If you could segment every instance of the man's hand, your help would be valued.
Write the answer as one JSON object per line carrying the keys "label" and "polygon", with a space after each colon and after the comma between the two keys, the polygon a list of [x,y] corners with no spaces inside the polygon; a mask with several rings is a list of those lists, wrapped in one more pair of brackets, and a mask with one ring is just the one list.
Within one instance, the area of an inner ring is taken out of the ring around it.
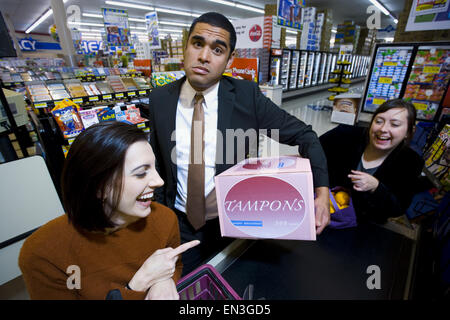
{"label": "man's hand", "polygon": [[317,235],[321,234],[324,228],[330,224],[330,214],[329,209],[330,211],[329,194],[329,187],[317,187],[315,189],[316,197],[314,201],[315,212],[315,216],[316,230]]}

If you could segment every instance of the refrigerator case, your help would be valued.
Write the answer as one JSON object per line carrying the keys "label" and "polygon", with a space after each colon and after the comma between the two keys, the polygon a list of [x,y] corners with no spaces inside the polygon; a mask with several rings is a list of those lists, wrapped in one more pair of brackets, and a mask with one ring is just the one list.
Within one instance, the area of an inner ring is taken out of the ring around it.
{"label": "refrigerator case", "polygon": [[283,91],[287,91],[288,89],[289,70],[290,66],[291,51],[289,50],[283,50],[282,58],[281,63],[280,83],[283,87]]}
{"label": "refrigerator case", "polygon": [[301,51],[299,66],[298,71],[298,77],[297,88],[303,88],[305,83],[305,77],[307,61],[308,53],[307,51]]}
{"label": "refrigerator case", "polygon": [[324,83],[328,83],[330,78],[330,72],[332,71],[331,66],[332,68],[332,62],[333,54],[329,53],[327,55],[327,63],[325,71],[324,82]]}
{"label": "refrigerator case", "polygon": [[316,52],[315,55],[313,72],[312,81],[311,85],[314,86],[318,84],[318,80],[319,76],[320,65],[322,53],[320,52]]}
{"label": "refrigerator case", "polygon": [[296,50],[292,51],[292,56],[290,69],[289,80],[289,90],[293,90],[297,88],[298,73],[298,67],[300,59],[300,51]]}
{"label": "refrigerator case", "polygon": [[320,68],[319,73],[318,84],[320,84],[324,83],[325,72],[327,59],[328,56],[327,53],[323,52],[321,57]]}
{"label": "refrigerator case", "polygon": [[376,51],[372,68],[369,72],[368,81],[368,85],[362,108],[362,111],[373,112],[384,102],[391,99],[399,98],[403,83],[405,79],[413,50],[413,46],[379,46]]}
{"label": "refrigerator case", "polygon": [[305,77],[305,87],[311,86],[312,80],[313,70],[315,58],[315,52],[311,51],[308,52],[308,57],[306,66]]}
{"label": "refrigerator case", "polygon": [[278,85],[280,84],[281,64],[281,56],[273,55],[270,59],[270,69],[269,82],[273,85]]}
{"label": "refrigerator case", "polygon": [[420,46],[417,51],[403,97],[404,99],[412,102],[416,108],[417,112],[417,119],[428,120],[433,120],[435,117],[443,97],[447,89],[450,77],[450,46]]}

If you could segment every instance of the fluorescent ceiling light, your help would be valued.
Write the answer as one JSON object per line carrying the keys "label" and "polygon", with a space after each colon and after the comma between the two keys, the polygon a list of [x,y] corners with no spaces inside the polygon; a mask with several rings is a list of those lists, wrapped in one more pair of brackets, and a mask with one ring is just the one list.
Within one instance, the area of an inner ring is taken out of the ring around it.
{"label": "fluorescent ceiling light", "polygon": [[108,0],[104,2],[107,4],[119,6],[133,8],[147,10],[154,10],[154,7],[147,6],[143,5],[140,5],[132,3],[127,2],[109,1]]}
{"label": "fluorescent ceiling light", "polygon": [[289,30],[291,29],[286,29],[286,33],[295,34],[297,34],[297,31]]}
{"label": "fluorescent ceiling light", "polygon": [[147,30],[147,28],[145,27],[140,27],[130,26],[130,29]]}
{"label": "fluorescent ceiling light", "polygon": [[182,32],[182,31],[178,29],[173,29],[159,28],[158,31],[169,32],[183,33]]}
{"label": "fluorescent ceiling light", "polygon": [[386,15],[390,15],[390,12],[381,4],[376,0],[370,0],[370,2],[376,6],[378,8]]}
{"label": "fluorescent ceiling light", "polygon": [[398,19],[394,18],[393,19],[394,23],[397,24],[398,23]]}
{"label": "fluorescent ceiling light", "polygon": [[175,10],[166,9],[162,8],[155,8],[156,11],[167,13],[178,15],[188,16],[192,16],[192,14],[187,12]]}
{"label": "fluorescent ceiling light", "polygon": [[[35,29],[37,27],[51,15],[53,14],[53,10],[50,8],[35,22],[28,28],[26,29],[25,33],[29,33]],[[63,3],[65,3],[69,0],[63,0]]]}
{"label": "fluorescent ceiling light", "polygon": [[25,33],[29,33],[35,29],[37,27],[51,15],[53,14],[53,10],[51,9],[50,9],[43,15],[34,23],[27,29],[26,29]]}
{"label": "fluorescent ceiling light", "polygon": [[93,32],[100,33],[105,31],[101,29],[89,29],[79,28],[78,31],[85,32]]}
{"label": "fluorescent ceiling light", "polygon": [[236,4],[232,2],[228,1],[220,0],[208,0],[211,2],[217,3],[229,6],[235,7]]}
{"label": "fluorescent ceiling light", "polygon": [[153,7],[126,2],[112,1],[108,0],[104,2],[107,4],[118,6],[127,7],[146,10],[163,12],[166,13],[180,15],[187,16],[198,17],[201,15],[197,14],[191,13],[184,11],[175,10],[162,8]]}
{"label": "fluorescent ceiling light", "polygon": [[159,24],[171,25],[175,26],[190,27],[191,25],[191,24],[175,22],[165,21],[159,21],[158,20]]}
{"label": "fluorescent ceiling light", "polygon": [[337,33],[337,30],[333,29],[330,31],[333,33]]}
{"label": "fluorescent ceiling light", "polygon": [[87,13],[85,13],[83,11],[82,16],[96,18],[103,18],[103,15],[99,14]]}
{"label": "fluorescent ceiling light", "polygon": [[265,12],[265,11],[259,8],[254,7],[242,4],[229,1],[221,0],[208,0],[208,1],[225,5],[242,9],[255,12],[264,14]]}
{"label": "fluorescent ceiling light", "polygon": [[86,22],[79,22],[73,21],[69,21],[68,24],[83,25],[89,26],[104,27],[104,25],[102,24]]}
{"label": "fluorescent ceiling light", "polygon": [[140,22],[144,23],[147,21],[144,19],[134,18],[130,18],[129,16],[128,20],[131,21],[136,22]]}
{"label": "fluorescent ceiling light", "polygon": [[265,12],[264,10],[257,8],[245,5],[240,4],[236,4],[237,9],[238,8],[247,10],[255,12],[264,14]]}

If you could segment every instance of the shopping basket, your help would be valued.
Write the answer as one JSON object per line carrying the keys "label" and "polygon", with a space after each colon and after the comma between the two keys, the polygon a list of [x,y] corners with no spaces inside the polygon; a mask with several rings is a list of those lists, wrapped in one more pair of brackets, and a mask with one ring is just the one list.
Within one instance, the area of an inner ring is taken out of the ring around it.
{"label": "shopping basket", "polygon": [[239,296],[218,272],[213,266],[206,264],[199,267],[179,280],[177,284],[177,290],[179,294],[180,300],[242,300]]}

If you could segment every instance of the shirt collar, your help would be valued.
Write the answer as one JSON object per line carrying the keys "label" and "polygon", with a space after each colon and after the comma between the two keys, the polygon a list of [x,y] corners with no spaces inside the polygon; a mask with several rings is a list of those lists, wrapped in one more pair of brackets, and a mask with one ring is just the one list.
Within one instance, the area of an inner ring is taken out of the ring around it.
{"label": "shirt collar", "polygon": [[[187,79],[186,80],[182,86],[180,94],[180,98],[183,102],[184,105],[191,105],[195,95],[197,93],[192,87]],[[217,101],[219,84],[220,84],[220,80],[218,82],[209,88],[199,93],[202,93],[204,97],[206,108],[211,105],[214,101]]]}

